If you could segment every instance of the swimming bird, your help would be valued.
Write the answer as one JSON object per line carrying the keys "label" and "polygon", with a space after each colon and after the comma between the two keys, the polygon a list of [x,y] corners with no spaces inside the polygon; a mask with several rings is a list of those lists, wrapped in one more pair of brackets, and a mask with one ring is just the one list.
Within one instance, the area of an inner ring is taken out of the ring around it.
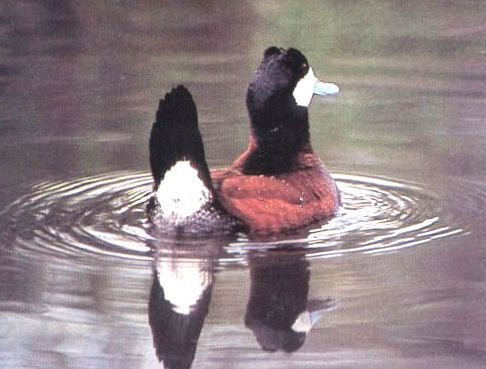
{"label": "swimming bird", "polygon": [[305,56],[295,48],[286,49],[273,46],[265,50],[262,61],[249,84],[246,101],[250,120],[250,130],[248,147],[233,163],[229,168],[209,171],[205,158],[203,143],[198,127],[197,109],[192,96],[186,87],[180,85],[167,93],[160,103],[152,129],[149,144],[151,171],[154,179],[153,194],[147,207],[150,220],[163,231],[187,232],[195,234],[230,231],[240,227],[254,235],[270,235],[293,230],[333,216],[340,206],[339,192],[335,183],[319,157],[313,150],[310,142],[308,108],[313,95],[330,95],[339,92],[338,86],[332,83],[323,83],[316,78]]}

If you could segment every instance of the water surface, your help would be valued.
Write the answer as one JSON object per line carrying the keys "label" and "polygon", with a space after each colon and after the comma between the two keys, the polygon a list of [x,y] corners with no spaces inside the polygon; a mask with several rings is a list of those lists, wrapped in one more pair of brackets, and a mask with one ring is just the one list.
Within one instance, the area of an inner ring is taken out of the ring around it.
{"label": "water surface", "polygon": [[[0,7],[0,170],[0,360],[4,368],[158,368],[160,359],[172,367],[215,368],[486,368],[486,259],[483,209],[486,201],[486,124],[485,4],[480,1],[439,1],[417,4],[394,1],[331,2],[315,1],[215,2],[51,1],[4,1]],[[310,112],[313,147],[323,158],[342,191],[343,207],[336,218],[271,241],[250,240],[245,234],[195,241],[178,241],[154,235],[144,216],[144,204],[150,192],[147,139],[159,98],[175,84],[185,83],[196,100],[210,167],[227,166],[247,144],[246,86],[267,45],[301,48],[320,78],[339,83],[342,92],[336,98],[314,99]]]}

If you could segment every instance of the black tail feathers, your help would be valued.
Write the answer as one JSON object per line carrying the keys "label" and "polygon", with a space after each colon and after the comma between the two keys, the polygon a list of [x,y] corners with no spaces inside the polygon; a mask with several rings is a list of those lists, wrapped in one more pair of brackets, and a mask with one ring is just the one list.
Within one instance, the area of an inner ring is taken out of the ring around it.
{"label": "black tail feathers", "polygon": [[184,86],[179,85],[166,94],[164,99],[160,100],[159,106],[156,116],[156,121],[153,125],[149,142],[150,160],[151,171],[155,182],[155,189],[157,188],[166,173],[177,161],[184,160],[189,160],[192,166],[198,170],[200,178],[209,189],[212,188],[209,170],[205,158],[203,143],[198,127],[197,109],[191,94]]}

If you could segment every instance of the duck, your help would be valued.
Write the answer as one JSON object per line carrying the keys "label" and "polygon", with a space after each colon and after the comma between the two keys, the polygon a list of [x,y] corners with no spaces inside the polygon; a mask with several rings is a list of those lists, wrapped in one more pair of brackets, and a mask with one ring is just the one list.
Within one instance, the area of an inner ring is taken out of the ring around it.
{"label": "duck", "polygon": [[335,94],[340,90],[336,84],[322,82],[317,79],[306,57],[297,49],[272,46],[263,51],[263,59],[254,74],[247,91],[246,102],[250,123],[248,146],[228,168],[209,170],[205,157],[203,141],[199,130],[196,104],[189,90],[183,84],[171,89],[160,102],[152,128],[149,141],[150,166],[154,182],[152,194],[147,205],[148,219],[161,231],[198,234],[224,233],[242,230],[251,235],[273,235],[293,231],[334,216],[341,205],[340,195],[336,183],[318,155],[312,149],[309,130],[309,106],[314,95],[326,96]]}

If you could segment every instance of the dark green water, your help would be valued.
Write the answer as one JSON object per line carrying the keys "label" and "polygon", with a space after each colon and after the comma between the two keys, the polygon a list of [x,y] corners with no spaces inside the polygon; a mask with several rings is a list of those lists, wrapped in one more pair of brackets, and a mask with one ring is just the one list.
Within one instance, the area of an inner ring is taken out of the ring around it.
{"label": "dark green water", "polygon": [[[486,3],[481,1],[228,1],[16,1],[4,0],[0,5],[0,308],[0,367],[5,368],[159,368],[158,357],[179,354],[174,367],[217,368],[486,368],[486,216]],[[150,191],[147,139],[159,98],[176,83],[188,85],[197,103],[201,128],[211,168],[227,165],[246,147],[248,122],[244,101],[247,85],[266,47],[272,45],[300,48],[320,78],[340,84],[341,92],[337,97],[312,101],[310,114],[313,145],[335,177],[343,195],[343,209],[337,218],[270,243],[256,243],[239,234],[233,238],[179,243],[152,238],[146,226],[143,206]],[[322,309],[320,318],[306,334],[294,322],[300,313]],[[189,326],[193,327],[190,340],[175,340]],[[189,318],[181,306],[199,300]]]}

